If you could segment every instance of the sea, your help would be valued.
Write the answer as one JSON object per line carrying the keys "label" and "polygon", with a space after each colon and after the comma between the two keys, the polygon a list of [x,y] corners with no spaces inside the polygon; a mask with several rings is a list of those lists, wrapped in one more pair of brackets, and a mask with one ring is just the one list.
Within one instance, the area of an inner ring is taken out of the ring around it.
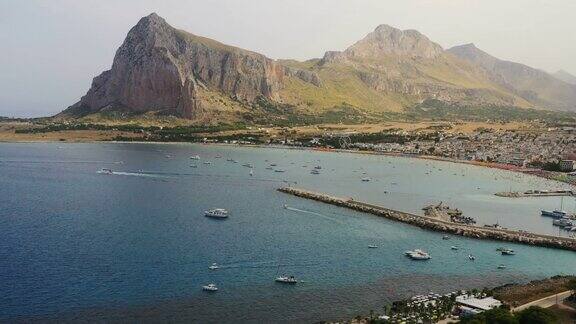
{"label": "sea", "polygon": [[[311,323],[326,320],[349,319],[371,311],[380,312],[392,301],[430,292],[445,293],[462,289],[490,287],[576,273],[576,252],[451,236],[445,241],[444,235],[382,218],[281,193],[276,188],[292,186],[376,204],[421,215],[423,206],[442,202],[477,220],[478,225],[491,224],[551,235],[571,235],[553,226],[550,218],[540,216],[540,209],[559,209],[574,212],[576,204],[572,197],[504,198],[493,195],[498,191],[540,189],[568,189],[569,185],[533,176],[464,164],[380,155],[330,152],[295,149],[192,144],[113,143],[1,143],[0,148],[0,322],[24,321],[187,322]],[[428,251],[433,258],[424,262],[411,261],[403,252],[418,248]],[[206,218],[203,211],[223,207],[231,213],[226,220]],[[295,285],[284,285],[273,281],[278,275],[293,275],[301,281]],[[515,256],[504,256],[495,250],[502,246],[516,250]],[[203,291],[202,286],[213,282],[220,289],[214,293]],[[207,268],[215,262],[219,265],[218,271]],[[320,174],[310,173],[316,167]],[[507,269],[496,269],[502,263]]]}

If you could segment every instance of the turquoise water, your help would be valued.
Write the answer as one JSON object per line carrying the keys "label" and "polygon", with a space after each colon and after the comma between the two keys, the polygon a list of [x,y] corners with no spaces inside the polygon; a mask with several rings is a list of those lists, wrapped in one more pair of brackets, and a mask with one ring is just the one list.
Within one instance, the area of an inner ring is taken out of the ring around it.
{"label": "turquoise water", "polygon": [[[345,318],[380,309],[388,301],[430,291],[442,292],[575,273],[576,254],[572,252],[508,244],[517,251],[517,256],[503,257],[494,250],[503,243],[459,238],[444,241],[439,234],[365,214],[286,195],[274,190],[287,184],[375,203],[400,210],[419,213],[424,205],[442,201],[459,208],[482,223],[498,222],[507,227],[557,234],[549,219],[538,216],[541,208],[559,208],[560,198],[505,199],[493,196],[494,191],[563,188],[563,184],[508,172],[459,164],[380,156],[224,146],[136,144],[52,144],[0,144],[0,265],[0,319],[94,319],[123,321],[145,319],[208,322],[231,320],[251,322],[274,321],[298,322]],[[424,248],[433,256],[429,262],[413,262],[402,255],[405,249]],[[272,282],[279,271],[294,274],[305,282],[290,288]],[[233,215],[223,222],[203,217],[203,210],[218,207],[229,209]],[[221,288],[215,295],[202,292],[200,286],[212,282]],[[286,172],[278,173],[264,168],[273,162]],[[101,167],[114,169],[115,175],[98,174]],[[564,199],[564,209],[573,210],[575,201]],[[321,175],[309,174],[315,165],[322,165]],[[220,263],[220,271],[207,270],[212,262]],[[252,177],[243,163],[255,165]],[[476,262],[469,262],[467,254],[475,254]],[[506,270],[495,269],[500,263],[508,265]],[[379,249],[367,249],[368,244],[377,244]],[[459,245],[460,251],[449,250],[451,245]],[[371,177],[371,182],[361,182],[361,177]],[[188,159],[198,153],[200,161]],[[225,160],[229,158],[240,161],[236,164]]]}

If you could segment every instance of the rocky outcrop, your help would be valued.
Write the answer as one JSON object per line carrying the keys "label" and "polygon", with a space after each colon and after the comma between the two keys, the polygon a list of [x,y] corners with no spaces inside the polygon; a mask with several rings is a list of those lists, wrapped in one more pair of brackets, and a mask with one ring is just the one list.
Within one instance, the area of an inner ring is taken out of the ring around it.
{"label": "rocky outcrop", "polygon": [[90,113],[106,109],[125,109],[138,112],[165,110],[177,110],[182,117],[193,118],[203,113],[203,93],[207,91],[216,91],[241,102],[251,102],[261,96],[273,100],[278,100],[278,92],[282,87],[285,76],[294,76],[316,85],[321,84],[318,76],[313,73],[296,69],[289,69],[260,54],[227,45],[173,28],[155,13],[141,19],[136,26],[131,29],[121,47],[117,50],[112,67],[95,78],[89,91],[79,102],[69,108],[69,111]]}

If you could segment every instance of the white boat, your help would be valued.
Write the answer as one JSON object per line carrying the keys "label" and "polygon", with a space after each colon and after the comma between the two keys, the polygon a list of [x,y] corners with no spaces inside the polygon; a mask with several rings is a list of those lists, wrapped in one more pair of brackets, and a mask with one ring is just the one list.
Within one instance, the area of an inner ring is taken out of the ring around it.
{"label": "white boat", "polygon": [[210,267],[209,265],[209,269],[212,270],[217,270],[219,269],[219,265],[218,267],[217,263],[213,263]]}
{"label": "white boat", "polygon": [[502,265],[500,265],[496,268],[501,269],[505,269],[506,267],[507,266],[500,264]]}
{"label": "white boat", "polygon": [[249,173],[250,176],[253,176],[253,170],[251,169]]}
{"label": "white boat", "polygon": [[557,219],[553,220],[553,224],[554,226],[565,227],[572,227],[573,225],[572,221],[568,218],[559,218],[561,219]]}
{"label": "white boat", "polygon": [[294,284],[298,283],[298,280],[293,276],[292,276],[283,275],[278,277],[274,280],[277,282],[287,284]]}
{"label": "white boat", "polygon": [[191,156],[190,159],[196,160],[200,160],[200,156],[198,155],[193,155],[195,156]]}
{"label": "white boat", "polygon": [[374,249],[379,247],[376,245],[368,245],[368,248]]}
{"label": "white boat", "polygon": [[246,164],[242,164],[242,166],[250,168],[253,168],[253,165],[249,163],[244,163]]}
{"label": "white boat", "polygon": [[210,283],[210,284],[202,286],[202,289],[205,291],[215,292],[219,290],[218,289],[215,284]]}
{"label": "white boat", "polygon": [[361,179],[361,181],[366,182],[372,181],[371,180],[371,178],[367,177],[365,177]]}
{"label": "white boat", "polygon": [[515,255],[515,252],[513,250],[509,249],[503,249],[501,252],[502,255]]}
{"label": "white boat", "polygon": [[404,252],[409,257],[414,260],[429,260],[431,257],[428,253],[419,249],[414,249],[416,250]]}
{"label": "white boat", "polygon": [[451,246],[451,249],[454,250],[458,250],[459,248],[455,246]]}
{"label": "white boat", "polygon": [[470,260],[474,261],[475,259],[475,257],[473,255],[469,254],[468,256],[469,260]]}
{"label": "white boat", "polygon": [[206,217],[219,218],[228,218],[229,214],[229,212],[225,209],[219,208],[215,208],[217,209],[213,209],[205,211],[205,215]]}
{"label": "white boat", "polygon": [[98,173],[109,175],[110,175],[114,174],[112,170],[108,168],[102,168]]}

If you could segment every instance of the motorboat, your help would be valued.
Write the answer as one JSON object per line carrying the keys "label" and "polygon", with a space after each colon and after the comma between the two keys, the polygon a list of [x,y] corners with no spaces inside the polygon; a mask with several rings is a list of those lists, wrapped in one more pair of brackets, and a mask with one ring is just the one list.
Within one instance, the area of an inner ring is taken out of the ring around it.
{"label": "motorboat", "polygon": [[244,163],[246,164],[242,164],[242,166],[250,168],[253,168],[253,165],[250,163]]}
{"label": "motorboat", "polygon": [[318,165],[313,168],[317,170],[323,169],[322,168],[322,167]]}
{"label": "motorboat", "polygon": [[111,175],[115,173],[111,170],[112,169],[107,168],[103,168],[98,172],[102,174]]}
{"label": "motorboat", "polygon": [[205,165],[209,165],[213,163],[209,161],[205,161],[204,163]]}
{"label": "motorboat", "polygon": [[253,176],[253,170],[251,169],[249,173],[250,176]]}
{"label": "motorboat", "polygon": [[274,280],[277,282],[285,284],[294,284],[298,283],[298,280],[293,276],[292,276],[283,275],[278,277]]}
{"label": "motorboat", "polygon": [[192,168],[197,168],[197,165],[193,165],[195,164],[189,166]]}
{"label": "motorboat", "polygon": [[219,208],[215,208],[217,209],[213,209],[205,211],[205,215],[206,217],[217,218],[228,218],[229,214],[229,212],[225,209]]}
{"label": "motorboat", "polygon": [[214,292],[218,291],[218,289],[215,284],[210,283],[210,284],[202,286],[202,289],[205,291]]}
{"label": "motorboat", "polygon": [[217,263],[213,263],[210,267],[209,265],[209,269],[212,270],[217,270],[219,269],[219,265],[218,267]]}
{"label": "motorboat", "polygon": [[450,238],[450,236],[445,235],[441,238],[444,240],[449,240]]}
{"label": "motorboat", "polygon": [[475,257],[473,255],[469,254],[468,256],[469,260],[474,261],[475,259]]}
{"label": "motorboat", "polygon": [[200,160],[200,156],[198,155],[193,155],[195,156],[191,156],[190,159],[196,160]]}
{"label": "motorboat", "polygon": [[371,245],[373,244],[367,246],[369,247],[367,248],[374,249],[379,247],[376,245]]}
{"label": "motorboat", "polygon": [[320,171],[316,169],[314,169],[310,171],[311,174],[315,174],[316,175],[320,174]]}
{"label": "motorboat", "polygon": [[365,177],[361,179],[361,181],[366,182],[372,181],[371,180],[371,178],[367,177]]}
{"label": "motorboat", "polygon": [[451,246],[451,250],[458,250],[459,248],[455,246]]}
{"label": "motorboat", "polygon": [[431,257],[428,253],[419,249],[414,249],[416,250],[404,252],[409,257],[414,260],[429,260]]}
{"label": "motorboat", "polygon": [[572,221],[568,218],[561,218],[553,220],[553,224],[554,226],[565,227],[572,227],[573,225]]}
{"label": "motorboat", "polygon": [[275,169],[274,171],[278,173],[282,173],[286,171],[283,169]]}
{"label": "motorboat", "polygon": [[504,255],[515,255],[515,254],[514,250],[509,249],[505,249],[501,251],[501,254]]}
{"label": "motorboat", "polygon": [[507,266],[500,264],[502,265],[498,265],[497,268],[498,269],[505,269],[506,267]]}

